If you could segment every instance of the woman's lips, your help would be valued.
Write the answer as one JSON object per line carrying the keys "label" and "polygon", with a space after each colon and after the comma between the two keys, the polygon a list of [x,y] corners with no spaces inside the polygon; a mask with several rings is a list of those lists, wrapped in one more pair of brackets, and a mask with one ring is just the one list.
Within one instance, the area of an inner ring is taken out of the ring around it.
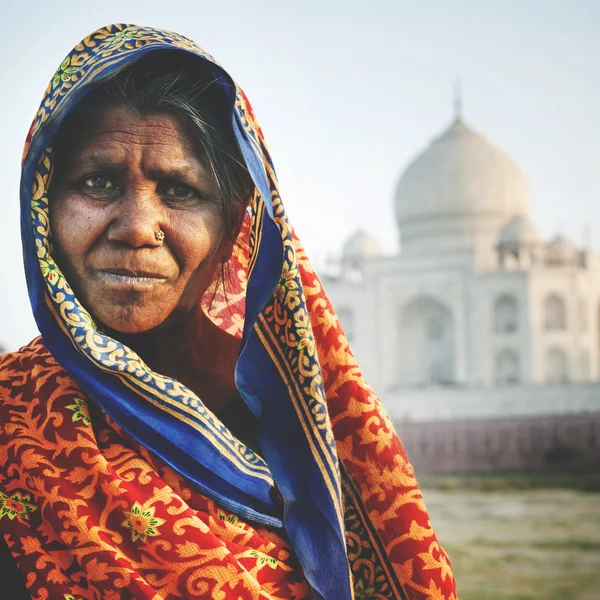
{"label": "woman's lips", "polygon": [[115,269],[95,269],[95,275],[101,279],[105,284],[111,287],[127,290],[136,290],[143,291],[163,283],[169,278],[153,271],[143,270]]}

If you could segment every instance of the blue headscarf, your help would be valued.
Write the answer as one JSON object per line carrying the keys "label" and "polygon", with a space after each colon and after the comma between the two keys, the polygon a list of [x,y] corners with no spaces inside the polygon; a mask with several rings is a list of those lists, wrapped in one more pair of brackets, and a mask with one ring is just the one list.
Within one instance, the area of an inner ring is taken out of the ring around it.
{"label": "blue headscarf", "polygon": [[[128,433],[225,508],[249,520],[286,529],[311,586],[326,600],[346,600],[353,595],[345,542],[340,473],[333,435],[327,412],[322,377],[305,300],[292,232],[280,199],[273,165],[247,99],[222,67],[192,41],[174,33],[129,25],[112,25],[94,32],[72,50],[51,80],[34,121],[24,153],[21,186],[21,225],[26,275],[33,312],[46,347],[95,402]],[[199,66],[210,68],[230,103],[231,127],[256,188],[252,211],[245,324],[235,378],[240,395],[257,419],[261,456],[239,441],[193,392],[175,380],[152,371],[131,349],[97,329],[92,316],[80,303],[54,260],[49,219],[48,192],[53,166],[52,140],[63,120],[85,95],[143,56],[157,51],[183,51],[198,57]],[[283,498],[283,515],[276,499],[279,492]]]}

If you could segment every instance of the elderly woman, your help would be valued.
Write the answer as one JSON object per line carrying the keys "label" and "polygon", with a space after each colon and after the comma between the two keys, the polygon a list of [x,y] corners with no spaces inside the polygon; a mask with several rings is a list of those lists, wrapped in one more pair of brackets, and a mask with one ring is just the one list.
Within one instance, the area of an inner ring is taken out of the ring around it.
{"label": "elderly woman", "polygon": [[380,403],[363,380],[335,316],[284,212],[271,159],[247,98],[226,72],[194,43],[178,35],[143,27],[113,25],[94,32],[72,50],[51,80],[25,145],[21,188],[23,245],[29,294],[41,337],[0,360],[0,529],[3,535],[2,580],[21,587],[22,597],[60,599],[359,599],[456,598],[448,559],[437,543],[409,462]]}

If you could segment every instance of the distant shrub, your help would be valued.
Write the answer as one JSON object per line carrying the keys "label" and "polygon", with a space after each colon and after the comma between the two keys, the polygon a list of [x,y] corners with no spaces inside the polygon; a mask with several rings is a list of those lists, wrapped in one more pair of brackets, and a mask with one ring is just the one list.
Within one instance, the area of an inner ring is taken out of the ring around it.
{"label": "distant shrub", "polygon": [[451,478],[445,478],[440,481],[439,485],[439,489],[443,491],[456,491],[464,488],[460,480],[455,479]]}
{"label": "distant shrub", "polygon": [[587,479],[580,484],[579,489],[585,492],[594,493],[600,493],[600,476],[595,476],[597,477],[592,477]]}
{"label": "distant shrub", "polygon": [[516,476],[511,483],[512,488],[516,490],[526,490],[533,489],[537,487],[537,483],[533,477],[529,477],[521,476],[523,477]]}
{"label": "distant shrub", "polygon": [[511,483],[508,479],[502,478],[494,478],[492,479],[486,479],[481,482],[481,491],[487,492],[491,492],[506,491],[512,489]]}
{"label": "distant shrub", "polygon": [[580,455],[580,451],[576,448],[567,444],[561,443],[556,443],[544,453],[544,460],[547,465],[552,466],[562,466],[570,464],[577,460]]}

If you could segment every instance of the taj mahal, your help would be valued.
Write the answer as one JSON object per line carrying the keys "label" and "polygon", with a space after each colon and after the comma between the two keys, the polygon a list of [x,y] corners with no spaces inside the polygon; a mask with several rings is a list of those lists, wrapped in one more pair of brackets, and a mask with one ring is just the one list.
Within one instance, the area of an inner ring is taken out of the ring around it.
{"label": "taj mahal", "polygon": [[467,124],[458,113],[452,124],[407,166],[398,183],[393,201],[402,249],[397,256],[382,256],[377,238],[360,229],[348,238],[338,259],[329,261],[324,285],[366,377],[395,419],[422,420],[567,413],[600,410],[600,255],[579,246],[563,235],[542,241],[531,218],[531,197],[526,178],[512,159]]}

